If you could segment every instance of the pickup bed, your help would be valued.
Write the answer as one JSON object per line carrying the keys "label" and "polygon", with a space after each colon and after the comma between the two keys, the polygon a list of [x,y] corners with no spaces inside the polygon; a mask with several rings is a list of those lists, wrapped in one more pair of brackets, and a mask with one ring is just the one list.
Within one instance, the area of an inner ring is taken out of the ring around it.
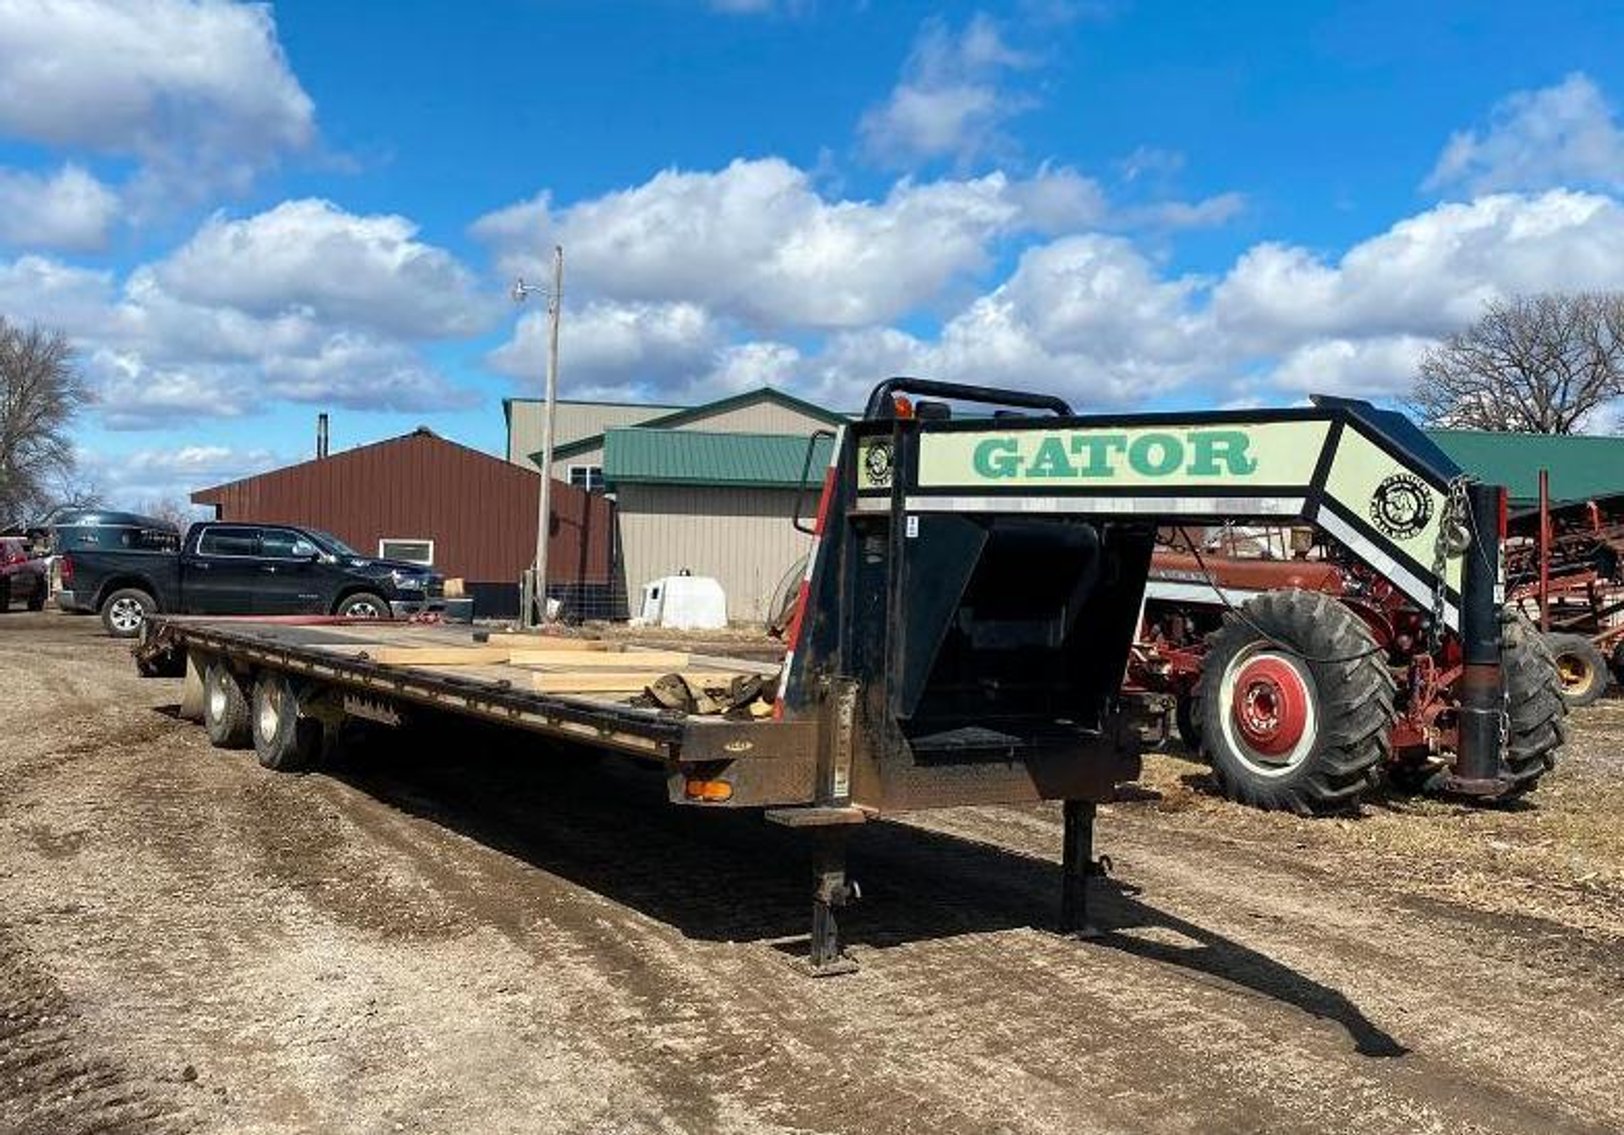
{"label": "pickup bed", "polygon": [[134,638],[148,615],[160,613],[231,615],[340,615],[358,618],[402,617],[443,607],[443,579],[423,564],[366,557],[325,532],[284,525],[204,522],[190,527],[179,551],[84,549],[60,554],[57,604],[62,610],[99,613],[110,635]]}

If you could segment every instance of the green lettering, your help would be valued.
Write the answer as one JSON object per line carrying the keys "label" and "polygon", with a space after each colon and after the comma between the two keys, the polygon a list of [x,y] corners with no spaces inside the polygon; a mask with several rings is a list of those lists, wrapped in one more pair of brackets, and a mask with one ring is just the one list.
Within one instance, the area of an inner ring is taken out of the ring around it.
{"label": "green lettering", "polygon": [[1184,446],[1175,435],[1164,433],[1147,433],[1137,437],[1128,449],[1128,462],[1133,471],[1146,476],[1164,476],[1176,470],[1184,463]]}
{"label": "green lettering", "polygon": [[977,475],[988,478],[1005,478],[1015,476],[1018,470],[1020,459],[1017,452],[1018,444],[1015,438],[988,438],[977,444],[973,456],[973,464]]}
{"label": "green lettering", "polygon": [[1077,434],[1071,438],[1071,451],[1073,455],[1082,456],[1086,459],[1074,475],[1085,477],[1103,477],[1111,475],[1110,456],[1112,451],[1121,452],[1127,448],[1126,434]]}
{"label": "green lettering", "polygon": [[1251,438],[1242,430],[1203,430],[1190,434],[1195,453],[1188,471],[1193,476],[1220,476],[1225,472],[1219,468],[1220,459],[1226,467],[1229,475],[1244,476],[1256,471],[1258,462],[1247,454]]}
{"label": "green lettering", "polygon": [[1069,462],[1064,444],[1059,437],[1051,436],[1043,440],[1027,469],[1027,475],[1031,477],[1073,477],[1077,475],[1075,468]]}

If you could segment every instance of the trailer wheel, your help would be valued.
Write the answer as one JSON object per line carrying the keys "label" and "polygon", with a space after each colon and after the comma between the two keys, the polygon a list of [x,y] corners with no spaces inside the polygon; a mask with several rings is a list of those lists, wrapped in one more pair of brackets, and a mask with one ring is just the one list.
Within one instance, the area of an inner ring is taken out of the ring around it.
{"label": "trailer wheel", "polygon": [[1567,735],[1566,716],[1569,704],[1565,699],[1557,662],[1545,636],[1540,634],[1526,615],[1513,611],[1502,636],[1502,664],[1507,700],[1508,730],[1506,760],[1513,785],[1507,795],[1515,799],[1533,790],[1543,775],[1554,767]]}
{"label": "trailer wheel", "polygon": [[1570,707],[1581,707],[1591,704],[1602,696],[1609,684],[1610,674],[1606,658],[1598,647],[1588,638],[1579,634],[1559,633],[1542,636],[1554,660],[1558,675],[1563,698]]}
{"label": "trailer wheel", "polygon": [[1241,803],[1305,815],[1355,808],[1363,792],[1377,781],[1390,755],[1390,729],[1394,716],[1394,682],[1369,627],[1346,606],[1320,593],[1285,588],[1249,601],[1212,636],[1196,693],[1200,706],[1201,743],[1226,796]]}
{"label": "trailer wheel", "polygon": [[251,741],[248,703],[238,676],[221,660],[216,659],[208,662],[204,677],[203,721],[211,744],[220,748],[239,749],[247,747]]}
{"label": "trailer wheel", "polygon": [[114,591],[103,600],[100,612],[104,627],[111,636],[117,638],[132,638],[137,635],[145,618],[156,610],[156,603],[151,595],[137,588],[125,588]]}
{"label": "trailer wheel", "polygon": [[323,726],[315,719],[300,715],[298,695],[291,681],[285,674],[267,671],[259,676],[253,687],[251,726],[254,746],[260,765],[278,771],[300,771],[308,767],[320,754]]}

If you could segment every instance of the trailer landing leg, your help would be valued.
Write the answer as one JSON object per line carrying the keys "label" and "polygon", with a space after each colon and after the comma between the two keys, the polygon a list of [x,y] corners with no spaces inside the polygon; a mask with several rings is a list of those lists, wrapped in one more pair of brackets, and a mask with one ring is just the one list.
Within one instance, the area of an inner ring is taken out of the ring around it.
{"label": "trailer landing leg", "polygon": [[855,972],[859,966],[841,948],[836,910],[860,898],[860,889],[846,874],[847,833],[850,826],[867,821],[868,812],[847,805],[797,808],[771,809],[765,814],[768,821],[789,827],[811,829],[813,841],[813,902],[808,971],[814,977],[832,976]]}
{"label": "trailer landing leg", "polygon": [[1063,934],[1085,939],[1101,936],[1101,932],[1089,919],[1088,889],[1091,876],[1107,874],[1110,861],[1093,857],[1093,842],[1096,807],[1092,801],[1068,800],[1063,803],[1064,825],[1062,867],[1063,872],[1060,929]]}

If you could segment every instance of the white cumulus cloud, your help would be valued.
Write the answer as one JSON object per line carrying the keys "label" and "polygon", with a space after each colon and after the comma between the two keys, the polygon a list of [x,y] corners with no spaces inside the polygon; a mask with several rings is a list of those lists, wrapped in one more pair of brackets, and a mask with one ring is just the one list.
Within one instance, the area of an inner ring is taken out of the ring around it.
{"label": "white cumulus cloud", "polygon": [[1043,169],[1027,180],[1001,174],[929,182],[899,181],[882,200],[825,199],[804,171],[780,159],[738,160],[715,172],[663,171],[639,186],[555,210],[546,195],[486,215],[472,231],[493,248],[503,273],[545,279],[551,246],[561,242],[568,252],[566,290],[631,302],[699,303],[717,314],[760,329],[856,327],[899,317],[920,306],[933,304],[960,279],[987,266],[993,241],[1020,231],[1057,231],[1090,221],[1102,207],[1097,187],[1071,169]]}
{"label": "white cumulus cloud", "polygon": [[1030,56],[1008,46],[995,21],[979,13],[958,33],[938,18],[925,24],[903,69],[902,77],[884,102],[867,110],[859,124],[859,132],[870,155],[885,165],[906,167],[914,161],[950,158],[967,162],[1006,147],[1002,131],[1007,121],[1032,105],[1031,98],[1008,90],[1003,81],[1008,72],[1030,68],[1035,62]]}
{"label": "white cumulus cloud", "polygon": [[0,264],[0,308],[12,318],[60,329],[74,341],[97,396],[96,414],[109,429],[142,429],[199,419],[245,416],[282,400],[360,409],[431,410],[470,405],[476,397],[444,376],[423,352],[428,343],[477,333],[502,306],[499,297],[476,295],[472,274],[445,250],[415,240],[415,227],[401,217],[352,215],[326,202],[294,201],[240,221],[213,217],[182,247],[163,260],[138,266],[121,278],[31,253]]}
{"label": "white cumulus cloud", "polygon": [[119,197],[80,166],[68,164],[53,174],[0,168],[0,244],[37,249],[57,249],[69,251],[93,251],[103,248],[119,211]]}
{"label": "white cumulus cloud", "polygon": [[135,159],[171,193],[218,183],[239,185],[281,156],[310,147],[316,135],[314,104],[290,69],[279,42],[269,6],[213,0],[0,0],[0,131],[42,144]]}
{"label": "white cumulus cloud", "polygon": [[1539,190],[1558,186],[1624,188],[1624,137],[1613,109],[1595,83],[1583,73],[1574,73],[1552,87],[1514,93],[1493,107],[1486,129],[1461,131],[1452,136],[1423,187],[1429,189],[1446,189],[1461,186],[1474,193],[1510,190]]}
{"label": "white cumulus cloud", "polygon": [[235,220],[216,214],[187,243],[153,268],[158,283],[177,298],[195,303],[229,306],[259,318],[302,309],[318,310],[330,319],[394,334],[434,337],[476,332],[495,309],[494,298],[481,305],[475,297],[473,276],[447,251],[416,240],[416,226],[400,215],[355,216],[326,201],[306,199],[286,201],[256,216]]}

